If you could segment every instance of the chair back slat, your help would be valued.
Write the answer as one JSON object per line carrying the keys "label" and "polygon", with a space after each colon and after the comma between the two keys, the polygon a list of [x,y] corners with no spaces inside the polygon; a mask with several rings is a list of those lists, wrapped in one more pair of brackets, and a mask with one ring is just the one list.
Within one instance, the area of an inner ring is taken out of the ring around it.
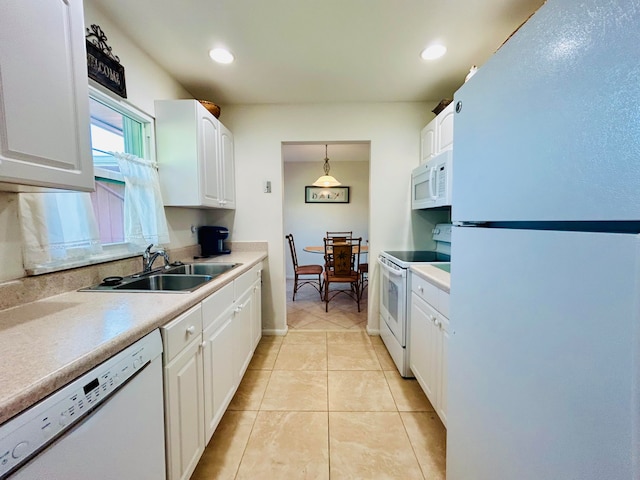
{"label": "chair back slat", "polygon": [[353,235],[353,231],[327,231],[326,234],[326,238],[333,239],[333,241],[338,242],[344,242],[348,239],[352,239]]}
{"label": "chair back slat", "polygon": [[333,257],[333,268],[335,276],[349,276],[353,270],[352,271],[353,259],[353,250],[351,244],[343,243],[334,243],[332,247],[333,251],[332,253]]}

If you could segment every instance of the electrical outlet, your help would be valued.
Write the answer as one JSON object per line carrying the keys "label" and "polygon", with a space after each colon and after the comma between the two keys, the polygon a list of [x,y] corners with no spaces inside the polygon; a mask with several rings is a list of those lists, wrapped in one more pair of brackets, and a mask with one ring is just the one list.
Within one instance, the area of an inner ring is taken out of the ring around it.
{"label": "electrical outlet", "polygon": [[271,193],[271,181],[265,181],[263,185],[263,192],[266,193]]}

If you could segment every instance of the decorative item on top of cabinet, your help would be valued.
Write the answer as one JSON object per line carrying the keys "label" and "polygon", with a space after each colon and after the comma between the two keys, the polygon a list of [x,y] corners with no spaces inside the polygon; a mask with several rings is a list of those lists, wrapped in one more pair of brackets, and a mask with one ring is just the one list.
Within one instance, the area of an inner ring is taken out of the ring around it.
{"label": "decorative item on top of cabinet", "polygon": [[164,100],[155,102],[157,157],[163,200],[166,206],[175,206],[199,208],[214,208],[235,209],[235,199],[234,148],[232,133],[197,100]]}
{"label": "decorative item on top of cabinet", "polygon": [[453,130],[454,108],[454,103],[451,102],[428,124],[421,130],[421,154],[420,163],[421,165],[442,152],[453,148]]}
{"label": "decorative item on top of cabinet", "polygon": [[220,106],[212,102],[204,100],[199,100],[199,101],[214,117],[218,119],[220,115],[221,111]]}
{"label": "decorative item on top of cabinet", "polygon": [[94,191],[94,177],[90,143],[90,122],[83,7],[82,0],[50,1],[3,2],[0,18],[0,76],[2,83],[0,90],[0,190],[35,191],[34,186],[86,191]]}

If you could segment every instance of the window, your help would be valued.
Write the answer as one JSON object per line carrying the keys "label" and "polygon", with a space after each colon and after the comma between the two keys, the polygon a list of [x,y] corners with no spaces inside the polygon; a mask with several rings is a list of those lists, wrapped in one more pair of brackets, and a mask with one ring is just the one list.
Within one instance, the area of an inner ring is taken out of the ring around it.
{"label": "window", "polygon": [[98,225],[102,246],[109,250],[121,250],[125,241],[124,230],[124,207],[125,185],[117,161],[110,152],[120,152],[129,153],[145,159],[151,159],[153,154],[151,147],[153,126],[151,118],[122,102],[113,99],[95,89],[90,89],[90,105],[92,148],[94,166],[96,191],[91,194],[94,212]]}
{"label": "window", "polygon": [[[92,141],[96,186],[94,193],[72,192],[19,193],[21,227],[24,243],[24,265],[27,273],[33,275],[126,257],[139,254],[148,243],[169,243],[168,230],[160,197],[154,158],[153,119],[122,101],[113,98],[90,86],[90,106]],[[117,152],[117,158],[110,152]]]}

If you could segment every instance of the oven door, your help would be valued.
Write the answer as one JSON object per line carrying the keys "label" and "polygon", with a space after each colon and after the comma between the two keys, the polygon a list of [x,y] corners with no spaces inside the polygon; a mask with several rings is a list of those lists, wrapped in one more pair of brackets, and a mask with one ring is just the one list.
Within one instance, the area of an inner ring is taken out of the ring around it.
{"label": "oven door", "polygon": [[407,315],[406,308],[407,276],[407,270],[398,266],[382,257],[378,257],[378,262],[380,269],[380,313],[381,317],[387,325],[389,329],[402,347],[406,347],[406,319]]}

